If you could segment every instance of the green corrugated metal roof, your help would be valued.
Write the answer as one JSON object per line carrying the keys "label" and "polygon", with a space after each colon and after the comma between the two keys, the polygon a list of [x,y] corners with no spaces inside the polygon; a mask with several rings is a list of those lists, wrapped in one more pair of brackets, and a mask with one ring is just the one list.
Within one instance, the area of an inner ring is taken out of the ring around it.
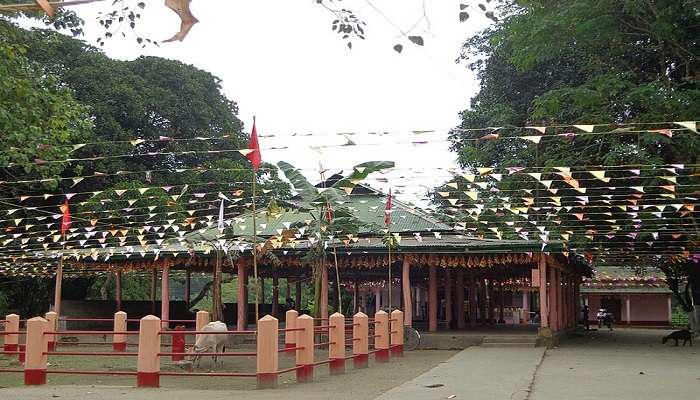
{"label": "green corrugated metal roof", "polygon": [[[399,233],[408,232],[443,232],[454,230],[449,226],[440,222],[421,209],[393,199],[391,215],[391,231]],[[348,201],[338,205],[350,209],[362,223],[371,226],[361,229],[360,234],[363,235],[381,232],[385,227],[384,222],[386,197],[379,194],[353,195],[348,197]],[[296,210],[286,210],[275,217],[271,217],[264,211],[256,212],[257,235],[263,237],[278,235],[283,230],[294,224],[314,219],[312,213]],[[252,214],[248,214],[229,221],[234,236],[253,236]],[[193,238],[205,237],[213,238],[218,230],[214,227],[188,235]]]}

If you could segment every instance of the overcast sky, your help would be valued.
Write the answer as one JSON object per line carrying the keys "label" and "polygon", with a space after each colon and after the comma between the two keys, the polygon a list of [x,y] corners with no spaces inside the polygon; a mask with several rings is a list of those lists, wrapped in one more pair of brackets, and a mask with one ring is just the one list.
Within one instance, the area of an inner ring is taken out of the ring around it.
{"label": "overcast sky", "polygon": [[[257,116],[258,134],[285,135],[278,138],[261,138],[262,147],[289,145],[289,150],[263,151],[263,160],[273,162],[284,159],[302,168],[318,168],[319,162],[333,170],[376,159],[394,160],[398,165],[383,187],[392,186],[401,191],[408,178],[416,185],[434,186],[444,179],[433,171],[426,171],[424,179],[415,179],[419,173],[401,168],[454,166],[455,154],[449,152],[447,141],[418,145],[409,142],[443,139],[445,131],[459,123],[458,112],[466,108],[479,85],[467,65],[454,63],[463,42],[490,23],[472,4],[469,8],[471,18],[465,23],[458,22],[459,0],[425,0],[430,26],[423,20],[410,34],[424,36],[425,46],[420,48],[407,41],[394,25],[406,32],[423,14],[423,0],[371,0],[374,10],[366,0],[344,0],[340,3],[366,21],[366,41],[354,41],[352,50],[329,28],[334,16],[311,0],[194,0],[190,6],[198,21],[184,41],[140,48],[131,35],[109,41],[102,49],[112,58],[133,59],[141,55],[150,55],[179,60],[210,72],[222,79],[224,94],[239,104],[241,118],[250,130],[253,115]],[[142,37],[164,40],[179,30],[179,18],[159,0],[148,0],[137,30]],[[93,43],[102,31],[96,21],[97,11],[111,11],[111,1],[74,8],[87,22],[85,39]],[[327,134],[339,132],[370,132],[401,132],[397,135],[349,137],[360,146],[312,149],[311,144],[338,144],[347,142],[346,137]],[[312,138],[290,138],[293,133],[323,134]],[[437,130],[444,134],[409,134],[414,130]],[[414,187],[403,190],[419,197],[425,192]],[[404,51],[398,55],[392,48],[395,43],[404,44]],[[311,178],[317,178],[319,173],[309,170],[304,173]]]}

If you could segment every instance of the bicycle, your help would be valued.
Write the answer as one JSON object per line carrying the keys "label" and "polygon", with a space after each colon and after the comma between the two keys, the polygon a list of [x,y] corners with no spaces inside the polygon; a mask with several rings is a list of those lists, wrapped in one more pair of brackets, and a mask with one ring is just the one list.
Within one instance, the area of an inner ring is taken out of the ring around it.
{"label": "bicycle", "polygon": [[410,326],[404,326],[404,351],[411,351],[415,350],[419,347],[421,339],[421,335],[417,330]]}

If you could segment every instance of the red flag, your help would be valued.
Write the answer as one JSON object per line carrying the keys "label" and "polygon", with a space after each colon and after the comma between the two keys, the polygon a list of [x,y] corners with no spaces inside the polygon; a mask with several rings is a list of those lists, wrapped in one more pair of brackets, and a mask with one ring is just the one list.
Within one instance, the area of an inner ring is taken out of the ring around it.
{"label": "red flag", "polygon": [[391,219],[392,199],[391,190],[390,188],[388,195],[385,208],[385,215],[384,222],[387,227],[391,224]]}
{"label": "red flag", "polygon": [[65,235],[66,231],[70,228],[71,222],[71,216],[68,201],[67,199],[64,204],[60,207],[60,209],[62,213],[62,219],[61,224],[60,231],[62,235]]}
{"label": "red flag", "polygon": [[249,150],[254,150],[246,155],[246,156],[250,161],[255,171],[260,167],[261,163],[261,156],[260,149],[256,129],[255,116],[249,144]]}

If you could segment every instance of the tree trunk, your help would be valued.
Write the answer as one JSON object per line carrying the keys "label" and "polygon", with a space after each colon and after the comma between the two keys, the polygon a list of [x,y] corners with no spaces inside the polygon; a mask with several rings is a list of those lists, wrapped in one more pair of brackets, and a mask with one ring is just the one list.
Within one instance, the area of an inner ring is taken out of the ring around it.
{"label": "tree trunk", "polygon": [[314,300],[312,312],[314,318],[320,318],[321,308],[321,271],[320,260],[314,264],[313,278],[314,286]]}
{"label": "tree trunk", "polygon": [[218,251],[217,252],[216,262],[215,266],[213,279],[212,302],[212,321],[223,321],[223,314],[221,292],[221,257]]}
{"label": "tree trunk", "polygon": [[211,288],[213,284],[213,280],[205,284],[197,295],[190,302],[190,308],[194,308],[207,294]]}

